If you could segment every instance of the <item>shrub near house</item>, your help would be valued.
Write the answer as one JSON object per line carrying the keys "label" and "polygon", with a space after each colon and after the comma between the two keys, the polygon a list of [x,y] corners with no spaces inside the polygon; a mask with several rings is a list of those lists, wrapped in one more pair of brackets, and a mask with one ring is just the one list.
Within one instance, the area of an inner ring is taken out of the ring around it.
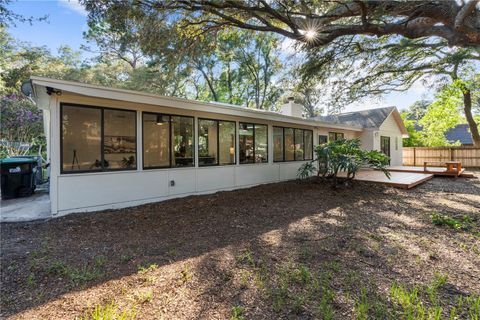
{"label": "shrub near house", "polygon": [[[333,184],[336,188],[338,185],[338,176],[339,172],[346,172],[345,184],[350,184],[355,177],[356,173],[363,167],[367,167],[382,170],[388,178],[390,175],[386,168],[389,163],[389,157],[382,153],[375,150],[369,151],[360,149],[360,139],[343,139],[319,145],[315,149],[315,159],[302,165],[298,171],[298,176],[304,179],[312,175],[316,171],[318,176],[325,178],[332,178]],[[313,164],[316,162],[318,163],[318,168]]]}

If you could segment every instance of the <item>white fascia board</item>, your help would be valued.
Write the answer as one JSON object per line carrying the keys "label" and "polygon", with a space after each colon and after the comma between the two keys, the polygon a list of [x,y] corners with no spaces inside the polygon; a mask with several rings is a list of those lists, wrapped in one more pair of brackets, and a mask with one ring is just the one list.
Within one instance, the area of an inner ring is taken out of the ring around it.
{"label": "white fascia board", "polygon": [[129,90],[112,88],[93,85],[77,82],[52,79],[48,78],[32,76],[31,81],[35,88],[35,99],[41,99],[44,95],[48,96],[45,90],[41,90],[37,87],[51,87],[60,90],[86,96],[137,103],[182,109],[196,111],[201,111],[234,116],[254,118],[317,127],[324,127],[354,131],[362,131],[362,127],[340,125],[316,120],[302,119],[290,116],[282,115],[275,112],[248,108],[230,105],[221,105],[213,103],[203,102],[174,97],[169,97]]}

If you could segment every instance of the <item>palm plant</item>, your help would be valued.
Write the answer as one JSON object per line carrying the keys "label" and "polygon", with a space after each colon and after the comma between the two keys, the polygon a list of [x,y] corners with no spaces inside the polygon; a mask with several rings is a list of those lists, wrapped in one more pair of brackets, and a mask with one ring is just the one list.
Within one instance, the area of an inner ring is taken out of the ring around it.
{"label": "palm plant", "polygon": [[[346,172],[345,184],[350,184],[359,170],[366,167],[382,170],[388,178],[390,175],[387,168],[390,159],[384,154],[376,150],[369,151],[360,149],[360,139],[343,139],[323,144],[315,147],[315,159],[302,165],[298,171],[298,177],[304,179],[311,176],[316,170],[318,177],[333,179],[333,186],[338,187],[338,176],[339,172]],[[316,168],[313,164],[317,164]]]}

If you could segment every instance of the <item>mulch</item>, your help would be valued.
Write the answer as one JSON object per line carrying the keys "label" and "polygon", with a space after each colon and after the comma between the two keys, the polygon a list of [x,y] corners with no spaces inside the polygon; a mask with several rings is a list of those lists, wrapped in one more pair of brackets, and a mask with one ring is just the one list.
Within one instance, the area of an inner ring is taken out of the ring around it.
{"label": "mulch", "polygon": [[[139,319],[165,318],[170,319],[230,319],[232,306],[241,306],[246,319],[315,318],[314,311],[306,305],[301,313],[273,310],[271,298],[247,273],[252,271],[239,263],[239,255],[249,252],[272,272],[286,261],[306,264],[313,270],[320,270],[327,265],[334,265],[335,318],[341,319],[353,317],[353,301],[344,295],[346,289],[356,293],[363,284],[371,286],[378,296],[387,296],[389,286],[395,282],[411,285],[427,284],[436,272],[448,274],[448,290],[442,293],[447,300],[454,295],[480,294],[480,240],[474,233],[431,224],[430,213],[437,212],[455,217],[468,215],[474,230],[480,231],[480,183],[477,175],[474,179],[436,178],[412,190],[401,190],[357,181],[353,187],[334,190],[324,181],[292,181],[209,195],[193,196],[119,210],[74,214],[42,222],[1,224],[1,318],[22,319],[73,319],[83,315],[94,306],[114,300],[121,309],[134,305]],[[353,273],[359,278],[352,283],[344,283]],[[153,294],[150,300],[141,298],[146,292]],[[147,273],[138,271],[153,265]]]}

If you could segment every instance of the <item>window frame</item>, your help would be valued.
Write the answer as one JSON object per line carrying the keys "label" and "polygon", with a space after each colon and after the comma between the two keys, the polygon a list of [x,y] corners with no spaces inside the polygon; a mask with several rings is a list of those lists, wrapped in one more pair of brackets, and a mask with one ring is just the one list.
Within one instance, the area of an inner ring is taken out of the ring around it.
{"label": "window frame", "polygon": [[[125,109],[90,105],[64,102],[60,102],[60,121],[59,125],[60,131],[60,174],[94,173],[110,172],[123,171],[134,171],[138,170],[138,135],[137,110]],[[64,140],[63,133],[63,123],[64,107],[69,106],[80,108],[95,109],[100,110],[100,119],[101,131],[100,135],[101,142],[100,144],[101,168],[96,170],[85,170],[65,171],[63,168],[63,144]],[[109,169],[104,167],[104,162],[105,158],[104,147],[105,135],[104,110],[122,111],[127,112],[131,112],[135,114],[135,166],[131,168],[121,168]]]}
{"label": "window frame", "polygon": [[[237,125],[236,121],[231,120],[227,120],[208,118],[197,118],[197,134],[199,138],[199,133],[200,125],[199,121],[203,120],[210,121],[215,121],[217,125],[217,162],[216,164],[208,165],[200,165],[200,161],[198,161],[198,167],[208,167],[225,166],[236,165],[237,163],[237,147],[236,149],[237,141]],[[220,164],[220,155],[219,151],[220,147],[220,122],[226,122],[233,123],[234,125],[234,163]],[[196,150],[199,155],[199,149],[200,145],[198,140]]]}
{"label": "window frame", "polygon": [[[275,157],[273,160],[274,163],[290,162],[305,161],[309,161],[313,160],[313,152],[314,148],[313,137],[313,131],[312,129],[308,129],[289,127],[277,126],[273,126],[273,128],[281,128],[282,130],[283,142],[283,160],[275,160]],[[296,151],[294,147],[294,160],[285,160],[285,129],[292,129],[293,131],[293,142],[294,146],[296,145],[295,130],[302,130],[302,137],[304,149],[305,150],[305,133],[306,131],[310,131],[312,135],[312,158],[310,159],[305,159],[305,153],[303,151],[304,159],[298,160],[297,161]]]}
{"label": "window frame", "polygon": [[[168,169],[174,169],[195,168],[196,166],[195,157],[196,159],[196,150],[195,145],[196,145],[195,122],[195,116],[187,116],[183,115],[166,113],[158,112],[142,111],[141,121],[142,123],[142,144],[141,142],[142,150],[142,170]],[[167,116],[169,118],[168,122],[169,126],[168,131],[169,139],[168,143],[169,153],[169,166],[156,166],[146,167],[144,161],[145,157],[144,156],[145,152],[144,143],[144,114]],[[193,120],[192,125],[193,123],[192,137],[193,135],[193,146],[192,150],[193,162],[193,166],[189,166],[181,167],[172,166],[172,129],[171,122],[173,116],[189,118]]]}
{"label": "window frame", "polygon": [[[330,131],[329,133],[328,131],[328,142],[331,142],[330,136],[332,133],[335,137],[336,138],[332,141],[337,141],[343,139],[341,140],[345,139],[345,133],[343,132]],[[338,135],[342,135],[342,138],[340,139],[339,140]]]}
{"label": "window frame", "polygon": [[[269,163],[269,125],[267,124],[251,122],[245,122],[239,121],[238,135],[240,135],[240,129],[242,124],[249,125],[253,125],[253,140],[252,144],[253,148],[253,156],[254,162],[242,163],[239,157],[238,160],[238,164],[243,165],[267,164]],[[256,127],[257,125],[266,126],[266,161],[264,162],[255,162],[256,150],[255,151],[256,141]],[[239,139],[239,143],[238,141],[239,151],[239,156],[240,154],[240,136]]]}

